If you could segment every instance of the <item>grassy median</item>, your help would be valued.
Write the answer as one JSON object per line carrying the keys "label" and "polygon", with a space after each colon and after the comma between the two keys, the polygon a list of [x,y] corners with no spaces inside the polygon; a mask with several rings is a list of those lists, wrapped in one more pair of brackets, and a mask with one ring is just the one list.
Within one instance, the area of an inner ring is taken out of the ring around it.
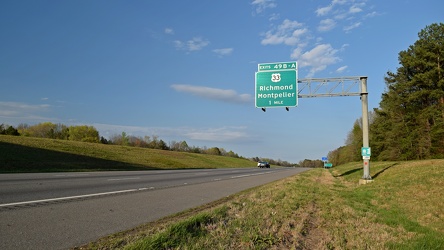
{"label": "grassy median", "polygon": [[335,167],[331,169],[316,169],[279,181],[246,191],[220,201],[151,223],[130,231],[118,233],[89,244],[81,249],[444,249],[444,159],[412,162],[394,162],[372,163],[371,172],[374,182],[359,186],[358,181],[362,175],[362,163],[356,163]]}

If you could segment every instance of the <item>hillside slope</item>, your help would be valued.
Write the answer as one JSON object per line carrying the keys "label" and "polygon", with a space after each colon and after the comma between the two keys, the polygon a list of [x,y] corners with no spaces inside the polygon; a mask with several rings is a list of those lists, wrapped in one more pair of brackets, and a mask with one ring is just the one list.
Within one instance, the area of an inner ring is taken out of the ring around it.
{"label": "hillside slope", "polygon": [[114,145],[106,145],[102,144],[50,139],[0,135],[0,172],[37,172],[70,171],[90,171],[113,170],[133,170],[166,169],[209,168],[224,168],[255,167],[256,163],[246,159],[191,153],[160,150]]}

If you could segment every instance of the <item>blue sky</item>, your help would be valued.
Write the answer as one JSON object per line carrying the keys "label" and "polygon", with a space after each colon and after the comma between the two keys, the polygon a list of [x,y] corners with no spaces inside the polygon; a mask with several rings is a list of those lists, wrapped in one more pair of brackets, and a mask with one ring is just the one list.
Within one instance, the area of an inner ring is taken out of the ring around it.
{"label": "blue sky", "polygon": [[300,98],[297,106],[288,112],[281,108],[268,109],[265,113],[255,107],[255,74],[259,63],[298,61],[298,78],[357,76],[368,76],[369,109],[377,108],[385,86],[383,78],[388,70],[395,71],[398,66],[398,53],[414,43],[420,30],[433,23],[443,22],[444,2],[439,0],[412,1],[350,0],[301,1],[279,0],[231,0],[219,1],[201,0],[179,1],[4,1],[0,10],[0,122],[15,126],[20,123],[35,124],[46,121],[71,125],[93,125],[106,138],[124,132],[134,136],[155,135],[167,142],[184,140],[193,146],[221,147],[247,157],[264,157],[295,162],[305,159],[320,159],[333,149],[342,146],[355,120],[361,117],[360,97]]}

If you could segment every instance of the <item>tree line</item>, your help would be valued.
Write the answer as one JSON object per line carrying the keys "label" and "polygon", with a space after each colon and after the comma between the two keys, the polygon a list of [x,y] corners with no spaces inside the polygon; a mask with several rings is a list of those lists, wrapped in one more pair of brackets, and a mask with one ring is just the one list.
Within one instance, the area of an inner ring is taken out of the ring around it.
{"label": "tree line", "polygon": [[16,127],[0,124],[0,134],[6,135],[23,136],[54,139],[78,141],[86,142],[128,146],[175,151],[207,154],[225,156],[237,158],[244,158],[231,151],[227,151],[223,148],[215,147],[208,148],[204,147],[189,146],[186,141],[172,141],[167,144],[167,143],[155,135],[151,136],[143,136],[145,137],[128,135],[124,132],[118,135],[114,135],[107,139],[100,135],[96,128],[92,126],[81,125],[77,126],[67,126],[61,123],[56,124],[49,122],[44,122],[34,125],[20,124]]}
{"label": "tree line", "polygon": [[[20,124],[16,127],[0,124],[0,134],[9,135],[34,137],[77,141],[115,145],[119,145],[137,147],[185,152],[204,154],[224,156],[236,158],[245,158],[232,151],[228,151],[220,147],[203,147],[191,146],[185,141],[176,141],[174,140],[167,143],[156,135],[150,136],[137,136],[129,135],[125,132],[113,135],[108,139],[101,136],[95,127],[83,125],[75,126],[67,126],[60,123],[56,124],[49,122],[45,122],[34,125]],[[258,162],[259,161],[268,161],[271,165],[286,166],[300,166],[297,164],[293,164],[287,161],[277,160],[266,158],[253,157],[250,160]]]}
{"label": "tree line", "polygon": [[[418,33],[418,40],[406,50],[399,52],[398,60],[400,65],[395,72],[388,71],[385,77],[386,91],[382,94],[379,106],[369,113],[369,136],[372,158],[379,161],[398,160],[414,160],[444,158],[444,29],[444,23],[435,23],[427,26]],[[330,152],[328,157],[335,165],[362,159],[360,151],[362,144],[362,127],[360,118],[354,124],[348,135],[345,145]]]}

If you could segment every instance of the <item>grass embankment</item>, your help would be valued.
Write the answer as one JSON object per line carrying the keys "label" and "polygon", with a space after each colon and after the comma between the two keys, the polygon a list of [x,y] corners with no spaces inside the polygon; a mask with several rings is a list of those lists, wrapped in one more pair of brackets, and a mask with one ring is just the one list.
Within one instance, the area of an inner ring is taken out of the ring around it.
{"label": "grass embankment", "polygon": [[89,249],[444,249],[444,160],[430,160],[414,162],[395,162],[373,163],[370,169],[375,182],[364,185],[357,185],[362,175],[362,163],[349,164],[329,169],[316,169],[276,182],[243,192],[219,202],[145,225],[131,231],[119,233],[102,239],[83,247]]}
{"label": "grass embankment", "polygon": [[254,167],[256,163],[246,159],[210,155],[141,148],[113,145],[109,145],[62,140],[0,135],[0,173],[41,172],[80,171],[128,170],[168,169],[213,168]]}

